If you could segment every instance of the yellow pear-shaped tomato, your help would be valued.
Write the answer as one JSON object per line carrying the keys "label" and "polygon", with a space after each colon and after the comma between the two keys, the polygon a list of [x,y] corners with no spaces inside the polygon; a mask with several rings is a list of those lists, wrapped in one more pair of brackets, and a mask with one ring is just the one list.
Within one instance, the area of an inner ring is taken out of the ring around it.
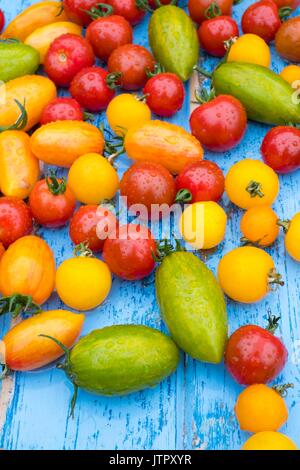
{"label": "yellow pear-shaped tomato", "polygon": [[267,431],[265,432],[260,432],[250,437],[245,443],[242,448],[242,450],[298,450],[298,448],[294,442],[290,438],[283,434],[278,432]]}
{"label": "yellow pear-shaped tomato", "polygon": [[106,158],[96,153],[89,153],[80,157],[75,161],[70,169],[68,179],[68,186],[71,189],[77,200],[85,204],[99,204],[104,200],[109,200],[114,197],[119,188],[119,179],[116,171]]}
{"label": "yellow pear-shaped tomato", "polygon": [[285,247],[289,255],[294,259],[300,263],[300,212],[295,214],[293,218],[289,221],[283,221],[282,223],[286,228],[285,243]]}
{"label": "yellow pear-shaped tomato", "polygon": [[271,289],[272,284],[278,284],[282,285],[281,276],[276,272],[274,262],[270,255],[263,250],[259,248],[248,246],[234,249],[226,254],[220,261],[218,268],[218,276],[221,286],[226,294],[233,300],[244,303],[252,303],[257,302],[264,298]]}
{"label": "yellow pear-shaped tomato", "polygon": [[227,62],[243,62],[256,64],[268,67],[270,66],[271,58],[270,49],[266,42],[260,37],[254,34],[244,34],[237,39],[231,46],[227,58]]}
{"label": "yellow pear-shaped tomato", "polygon": [[55,39],[62,35],[67,33],[76,35],[80,36],[82,32],[82,27],[74,23],[68,22],[64,22],[60,21],[60,22],[53,23],[39,28],[33,31],[25,40],[25,44],[29,45],[39,51],[40,55],[40,63],[44,63],[45,58],[51,44]]}
{"label": "yellow pear-shaped tomato", "polygon": [[55,84],[48,78],[36,75],[26,75],[28,76],[19,77],[8,82],[0,87],[0,127],[11,126],[16,123],[21,113],[16,100],[25,107],[27,114],[27,124],[22,130],[27,131],[37,124],[39,123],[44,109],[47,104],[57,97]]}
{"label": "yellow pear-shaped tomato", "polygon": [[30,149],[30,138],[25,132],[19,131],[6,131],[0,134],[0,191],[6,196],[13,196],[23,199],[28,197],[34,185],[37,181],[39,176],[39,162],[32,153]]}
{"label": "yellow pear-shaped tomato", "polygon": [[110,292],[112,280],[110,271],[107,265],[102,261],[93,257],[77,256],[63,262],[58,268],[56,274],[56,286],[57,292],[62,301],[68,306],[79,311],[85,311],[93,309],[100,305],[105,299]]}
{"label": "yellow pear-shaped tomato", "polygon": [[21,238],[11,244],[2,257],[0,263],[0,292],[5,296],[10,296],[17,293],[23,295],[32,296],[34,302],[38,304],[43,304],[50,296],[54,289],[55,277],[55,263],[53,254],[50,248],[44,240],[36,236],[29,235]]}
{"label": "yellow pear-shaped tomato", "polygon": [[151,111],[147,104],[140,100],[132,94],[125,93],[119,95],[112,99],[107,108],[107,119],[112,130],[119,135],[125,135],[130,128],[144,123],[151,120]]}
{"label": "yellow pear-shaped tomato", "polygon": [[5,348],[5,363],[9,369],[19,371],[35,370],[48,364],[61,357],[64,353],[60,347],[53,341],[47,338],[40,337],[43,335],[48,335],[58,340],[68,348],[71,348],[79,336],[81,332],[85,318],[83,314],[78,314],[63,310],[54,310],[37,314],[19,323],[15,326],[4,336],[3,341]]}
{"label": "yellow pear-shaped tomato", "polygon": [[222,207],[215,202],[211,201],[205,201],[192,204],[185,209],[179,221],[179,229],[185,241],[191,245],[195,249],[210,249],[221,243],[225,235],[227,218],[226,214]]}
{"label": "yellow pear-shaped tomato", "polygon": [[277,197],[279,190],[279,180],[277,175],[274,170],[259,160],[249,159],[245,159],[239,161],[232,166],[227,174],[225,181],[225,189],[230,200],[240,208],[247,209],[254,206],[271,205]]}
{"label": "yellow pear-shaped tomato", "polygon": [[278,392],[264,384],[254,384],[242,391],[237,400],[235,407],[235,411],[241,430],[255,433],[265,431],[276,431],[281,428],[288,418],[288,411],[287,406],[283,398]]}
{"label": "yellow pear-shaped tomato", "polygon": [[80,121],[56,121],[42,126],[34,132],[30,139],[31,150],[38,159],[46,163],[63,167],[70,167],[77,158],[83,155],[91,152],[102,153],[104,148],[104,141],[102,132],[96,127],[86,122]]}
{"label": "yellow pear-shaped tomato", "polygon": [[62,2],[52,1],[42,1],[26,8],[10,22],[2,34],[2,38],[13,38],[22,41],[33,31],[38,28],[54,22],[67,21],[68,19],[62,6]]}

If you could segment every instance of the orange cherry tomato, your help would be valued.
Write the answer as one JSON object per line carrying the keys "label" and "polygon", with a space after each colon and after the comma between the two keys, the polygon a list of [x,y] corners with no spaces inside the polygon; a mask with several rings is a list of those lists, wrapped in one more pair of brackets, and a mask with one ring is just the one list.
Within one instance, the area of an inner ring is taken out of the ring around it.
{"label": "orange cherry tomato", "polygon": [[9,246],[9,247],[2,257],[0,264],[0,292],[5,296],[10,296],[17,293],[24,295],[32,296],[33,301],[39,304],[43,304],[50,296],[54,289],[55,275],[55,262],[53,254],[50,248],[45,241],[36,236],[29,235],[21,238]]}
{"label": "orange cherry tomato", "polygon": [[3,339],[5,355],[5,363],[9,369],[19,371],[25,371],[37,369],[46,365],[61,357],[64,353],[60,347],[53,341],[39,335],[48,335],[58,340],[68,348],[71,348],[79,336],[83,326],[85,316],[82,314],[77,314],[62,310],[53,310],[35,315],[19,323],[15,326],[5,335]]}

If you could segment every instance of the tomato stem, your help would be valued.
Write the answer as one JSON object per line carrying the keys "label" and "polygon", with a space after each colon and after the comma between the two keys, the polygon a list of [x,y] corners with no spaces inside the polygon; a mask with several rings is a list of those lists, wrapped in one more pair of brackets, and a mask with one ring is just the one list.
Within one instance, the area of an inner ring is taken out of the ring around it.
{"label": "tomato stem", "polygon": [[163,259],[172,253],[181,251],[185,251],[184,247],[181,245],[178,239],[175,239],[175,247],[166,239],[164,239],[156,243],[156,252],[155,254],[152,250],[152,256],[155,262],[160,263],[164,260]]}
{"label": "tomato stem", "polygon": [[6,377],[8,376],[11,371],[5,363],[0,363],[0,368],[2,369],[0,373],[0,380],[2,380]]}
{"label": "tomato stem", "polygon": [[264,239],[259,239],[255,241],[252,241],[248,239],[245,237],[241,237],[240,240],[242,246],[247,246],[251,245],[252,246],[261,247],[261,246],[260,242]]}
{"label": "tomato stem", "polygon": [[77,400],[78,392],[78,388],[77,384],[73,383],[74,390],[70,405],[71,409],[70,410],[70,418],[71,416],[74,420],[74,413]]}
{"label": "tomato stem", "polygon": [[12,315],[14,319],[22,313],[27,313],[33,315],[41,312],[40,306],[32,300],[32,296],[22,295],[17,293],[10,296],[0,298],[0,316],[8,313]]}
{"label": "tomato stem", "polygon": [[277,285],[282,286],[284,285],[284,281],[282,281],[282,277],[281,274],[277,273],[276,269],[274,268],[272,269],[271,269],[268,275],[268,283],[271,288],[273,284]]}
{"label": "tomato stem", "polygon": [[182,203],[187,203],[192,201],[192,194],[188,189],[184,189],[184,188],[178,191],[176,195],[175,202]]}
{"label": "tomato stem", "polygon": [[276,391],[280,396],[284,398],[286,397],[288,393],[288,389],[293,388],[294,388],[294,384],[292,383],[285,383],[287,384],[276,385],[272,387],[274,391]]}
{"label": "tomato stem", "polygon": [[222,13],[221,9],[217,3],[214,2],[210,4],[205,11],[205,16],[207,19],[211,19],[222,15]]}
{"label": "tomato stem", "polygon": [[204,69],[198,65],[195,65],[193,68],[193,70],[197,71],[199,73],[205,77],[208,78],[210,78],[211,80],[212,76],[212,72],[210,72]]}
{"label": "tomato stem", "polygon": [[[135,3],[137,8],[141,10],[146,12],[153,13],[154,10],[150,7],[148,0],[136,0],[136,2]],[[162,6],[161,4],[160,6]]]}
{"label": "tomato stem", "polygon": [[49,176],[46,177],[46,181],[49,191],[55,196],[61,195],[65,193],[67,188],[66,178],[63,178],[59,181],[56,176],[55,172],[52,171]]}
{"label": "tomato stem", "polygon": [[269,313],[267,321],[268,321],[268,323],[266,329],[267,330],[273,334],[274,334],[277,329],[279,325],[279,321],[281,318],[281,316],[276,317],[276,316]]}
{"label": "tomato stem", "polygon": [[84,257],[93,257],[93,253],[91,249],[88,247],[88,243],[87,242],[83,242],[75,246],[74,250],[74,254],[75,256]]}
{"label": "tomato stem", "polygon": [[25,99],[24,101],[24,105],[22,105],[16,98],[15,101],[20,110],[21,113],[16,122],[10,126],[4,126],[0,127],[0,132],[3,132],[9,130],[21,130],[25,128],[27,124],[28,120],[28,116],[27,112],[25,108]]}
{"label": "tomato stem", "polygon": [[282,220],[278,219],[277,222],[277,224],[278,226],[283,228],[285,234],[286,233],[287,233],[290,227],[291,223],[291,221],[289,220]]}
{"label": "tomato stem", "polygon": [[282,22],[286,20],[290,15],[292,11],[292,8],[287,6],[286,6],[279,8],[278,13],[279,17]]}
{"label": "tomato stem", "polygon": [[84,121],[92,121],[92,123],[95,119],[95,115],[92,113],[85,111],[84,110],[83,117]]}
{"label": "tomato stem", "polygon": [[261,198],[264,197],[264,193],[262,191],[262,187],[261,183],[257,182],[258,181],[251,180],[246,188],[246,190],[250,195],[251,198],[258,196]]}
{"label": "tomato stem", "polygon": [[90,10],[80,9],[87,14],[94,20],[98,19],[99,18],[109,16],[113,14],[114,10],[112,6],[104,3],[98,3],[97,5],[93,7]]}
{"label": "tomato stem", "polygon": [[[126,131],[126,129],[120,127],[116,128],[121,130],[122,135],[115,135],[113,134],[108,130],[104,128],[103,123],[100,127],[100,131],[101,131],[104,137],[105,143],[104,151],[104,155],[108,160],[111,164],[112,164],[115,159],[120,155],[124,153],[125,149],[124,143]],[[111,140],[106,139],[105,134],[105,133],[108,134]]]}
{"label": "tomato stem", "polygon": [[160,63],[156,63],[154,67],[153,73],[148,67],[146,70],[146,74],[148,78],[151,78],[157,75],[165,72],[165,68]]}
{"label": "tomato stem", "polygon": [[215,91],[213,87],[208,91],[202,87],[199,93],[196,89],[195,91],[195,95],[196,101],[200,104],[204,104],[214,99],[216,95],[215,96]]}
{"label": "tomato stem", "polygon": [[109,73],[106,78],[106,83],[109,89],[114,90],[120,87],[119,80],[122,76],[122,73],[120,72],[111,72],[113,73]]}

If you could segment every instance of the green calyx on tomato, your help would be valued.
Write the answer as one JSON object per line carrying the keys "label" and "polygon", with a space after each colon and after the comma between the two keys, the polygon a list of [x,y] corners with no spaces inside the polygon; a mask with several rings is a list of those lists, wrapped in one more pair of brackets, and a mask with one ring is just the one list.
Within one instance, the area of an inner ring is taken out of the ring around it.
{"label": "green calyx on tomato", "polygon": [[258,197],[262,198],[264,197],[264,193],[262,191],[262,184],[256,181],[250,181],[246,188],[246,190],[250,195],[251,198]]}
{"label": "green calyx on tomato", "polygon": [[73,251],[75,256],[84,257],[93,257],[93,253],[91,249],[88,247],[88,243],[87,242],[83,242],[75,246],[75,247]]}
{"label": "green calyx on tomato", "polygon": [[14,100],[19,108],[21,113],[19,117],[15,123],[10,126],[1,126],[0,128],[0,132],[2,132],[10,130],[21,130],[25,128],[27,124],[28,120],[28,117],[27,112],[25,108],[25,99],[23,106],[18,100]]}
{"label": "green calyx on tomato", "polygon": [[166,239],[164,239],[156,243],[156,252],[155,254],[152,250],[152,256],[155,262],[160,263],[164,260],[163,259],[172,253],[181,251],[185,251],[184,247],[181,245],[178,239],[175,239],[175,247]]}
{"label": "green calyx on tomato", "polygon": [[283,6],[285,7],[281,7],[278,11],[278,14],[281,21],[285,21],[290,15],[292,11],[292,8],[287,6]]}
{"label": "green calyx on tomato", "polygon": [[[136,7],[141,10],[147,12],[152,13],[158,8],[165,6],[166,5],[162,4],[160,0],[153,0],[153,2],[152,2],[155,6],[156,7],[155,9],[151,7],[149,3],[149,0],[136,0]],[[172,5],[177,6],[178,2],[178,0],[171,0],[169,4],[170,5]]]}
{"label": "green calyx on tomato", "polygon": [[109,16],[113,14],[114,10],[112,6],[104,3],[98,3],[97,5],[93,7],[89,10],[82,10],[92,18],[92,20],[95,20],[99,18]]}
{"label": "green calyx on tomato", "polygon": [[211,3],[205,11],[205,16],[207,19],[211,19],[222,15],[222,13],[221,9],[217,3],[213,2],[214,3]]}
{"label": "green calyx on tomato", "polygon": [[[110,163],[111,163],[120,155],[124,153],[125,149],[124,142],[125,138],[126,130],[120,127],[116,128],[121,131],[123,135],[116,135],[112,134],[109,130],[104,128],[103,124],[100,126],[100,130],[102,133],[105,141],[105,145],[103,153]],[[105,134],[109,135],[109,139],[106,139]]]}
{"label": "green calyx on tomato", "polygon": [[114,90],[118,88],[119,88],[119,80],[122,76],[122,73],[120,72],[112,72],[108,74],[106,78],[106,85],[107,85],[109,89]]}
{"label": "green calyx on tomato", "polygon": [[17,293],[10,296],[0,298],[0,316],[9,313],[14,318],[18,317],[21,313],[25,313],[29,314],[34,315],[42,311],[39,305],[33,301],[32,296],[22,295]]}
{"label": "green calyx on tomato", "polygon": [[279,320],[281,319],[281,316],[275,317],[277,316],[269,314],[268,319],[268,324],[266,328],[266,330],[273,334],[274,334],[278,327]]}
{"label": "green calyx on tomato", "polygon": [[46,177],[46,181],[49,191],[55,196],[61,195],[65,193],[67,188],[66,178],[63,178],[59,181],[56,176],[55,172],[51,172],[50,176]]}
{"label": "green calyx on tomato", "polygon": [[151,78],[157,75],[166,72],[165,67],[158,63],[156,63],[154,67],[153,73],[152,71],[148,69],[146,70],[146,74],[148,78]]}
{"label": "green calyx on tomato", "polygon": [[187,189],[183,189],[185,188],[181,189],[177,192],[175,200],[176,203],[187,203],[192,201],[192,193]]}

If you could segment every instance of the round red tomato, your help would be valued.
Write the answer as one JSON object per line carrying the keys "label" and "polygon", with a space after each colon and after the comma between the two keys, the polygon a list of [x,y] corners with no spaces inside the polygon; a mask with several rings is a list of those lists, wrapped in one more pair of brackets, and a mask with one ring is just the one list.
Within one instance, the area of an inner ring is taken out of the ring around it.
{"label": "round red tomato", "polygon": [[70,238],[75,245],[79,245],[81,243],[86,243],[89,249],[94,252],[98,252],[102,251],[105,240],[113,230],[116,230],[118,223],[116,218],[113,213],[104,207],[95,205],[87,205],[85,206],[81,206],[75,213],[70,222]]}
{"label": "round red tomato", "polygon": [[92,46],[94,52],[97,57],[104,61],[107,61],[112,52],[118,47],[132,42],[133,36],[132,28],[128,21],[124,17],[116,15],[100,18],[92,22],[88,27],[86,33],[86,37]]}
{"label": "round red tomato", "polygon": [[23,200],[13,197],[0,197],[0,241],[4,246],[6,248],[18,239],[31,233],[33,228],[31,211],[27,204]]}
{"label": "round red tomato", "polygon": [[269,130],[263,140],[261,147],[261,151],[264,161],[274,170],[279,173],[288,173],[296,170],[300,168],[300,130],[297,129],[291,126],[278,126]]}
{"label": "round red tomato", "polygon": [[[140,204],[144,206],[147,211],[148,217],[154,219],[159,218],[158,210],[155,211],[155,208],[151,205],[157,205],[166,204],[169,206],[173,204],[176,192],[174,179],[170,172],[160,164],[148,162],[134,163],[123,175],[120,185],[120,191],[122,196],[127,197],[127,204],[129,208],[133,205]],[[139,216],[143,217],[142,211]],[[153,209],[151,214],[151,208]]]}
{"label": "round red tomato", "polygon": [[225,179],[222,171],[216,163],[206,160],[203,161],[187,164],[176,178],[177,200],[185,202],[213,201],[218,202],[222,196],[224,192]]}
{"label": "round red tomato", "polygon": [[246,112],[242,104],[234,97],[227,95],[221,95],[195,109],[191,115],[190,122],[192,133],[207,149],[217,152],[223,152],[233,148],[241,141],[245,133],[247,125],[247,117]]}
{"label": "round red tomato", "polygon": [[108,69],[110,73],[120,73],[119,84],[120,82],[121,87],[127,90],[137,90],[143,87],[148,80],[147,71],[153,72],[155,64],[155,61],[152,55],[147,49],[142,46],[132,44],[128,44],[119,47],[113,51],[108,61]]}
{"label": "round red tomato", "polygon": [[53,41],[46,56],[45,63],[45,70],[49,77],[53,80],[56,85],[63,87],[68,87],[74,77],[82,68],[92,66],[94,63],[95,59],[91,45],[89,44],[87,40],[79,36],[72,34],[64,34]]}
{"label": "round red tomato", "polygon": [[0,31],[1,33],[4,27],[5,21],[5,19],[4,14],[2,10],[0,8]]}
{"label": "round red tomato", "polygon": [[[233,0],[188,0],[188,9],[191,17],[196,23],[200,24],[211,16],[209,15],[216,16],[214,13],[216,4],[218,8],[219,7],[218,11],[220,15],[231,16],[233,3]],[[209,7],[213,11],[210,13]]]}
{"label": "round red tomato", "polygon": [[249,6],[245,11],[243,15],[241,24],[243,32],[246,33],[256,34],[262,38],[268,43],[274,40],[276,33],[281,25],[281,20],[279,14],[277,5],[275,4],[273,0],[261,0]]}
{"label": "round red tomato", "polygon": [[255,325],[247,325],[240,328],[233,333],[228,341],[225,352],[225,364],[229,372],[239,384],[247,385],[267,383],[275,379],[282,370],[287,360],[288,353],[284,345],[280,339],[267,330]]}
{"label": "round red tomato", "polygon": [[74,78],[71,83],[70,92],[73,98],[77,100],[81,106],[93,112],[98,112],[106,109],[109,103],[115,95],[115,90],[111,88],[107,85],[108,73],[107,71],[99,67],[90,67],[81,70]]}
{"label": "round red tomato", "polygon": [[3,246],[2,242],[0,242],[0,260],[5,251],[4,244]]}
{"label": "round red tomato", "polygon": [[152,112],[160,116],[166,117],[170,117],[181,109],[184,101],[185,93],[184,87],[180,79],[174,73],[159,73],[148,80],[144,88],[143,92],[146,96],[146,101]]}
{"label": "round red tomato", "polygon": [[139,280],[148,276],[153,270],[155,266],[155,262],[153,256],[156,252],[156,244],[151,233],[146,226],[130,224],[128,225],[123,225],[118,228],[116,237],[112,238],[110,237],[104,242],[103,257],[108,265],[112,273],[121,278],[127,280]]}
{"label": "round red tomato", "polygon": [[65,120],[77,120],[82,121],[84,118],[84,114],[79,104],[75,99],[69,98],[57,98],[51,102],[45,107],[39,124],[44,125],[51,122]]}
{"label": "round red tomato", "polygon": [[100,4],[99,0],[63,0],[63,4],[64,10],[66,14],[71,21],[81,25],[86,26],[92,21],[92,17],[86,12],[91,10],[92,8],[96,8],[97,4]]}
{"label": "round red tomato", "polygon": [[144,17],[146,12],[144,8],[138,8],[136,0],[105,0],[105,3],[111,5],[113,9],[114,14],[122,16],[130,23],[134,25],[138,24]]}
{"label": "round red tomato", "polygon": [[32,214],[37,223],[46,227],[55,228],[65,225],[67,221],[69,221],[73,214],[76,206],[76,200],[71,190],[67,187],[65,179],[57,179],[53,174],[50,177],[39,181],[36,183],[29,197],[29,203]]}
{"label": "round red tomato", "polygon": [[239,36],[239,32],[237,23],[229,16],[217,16],[217,17],[209,19],[203,22],[200,26],[198,30],[198,35],[201,46],[206,52],[214,56],[219,57],[223,57],[226,52],[224,42],[234,37]]}

